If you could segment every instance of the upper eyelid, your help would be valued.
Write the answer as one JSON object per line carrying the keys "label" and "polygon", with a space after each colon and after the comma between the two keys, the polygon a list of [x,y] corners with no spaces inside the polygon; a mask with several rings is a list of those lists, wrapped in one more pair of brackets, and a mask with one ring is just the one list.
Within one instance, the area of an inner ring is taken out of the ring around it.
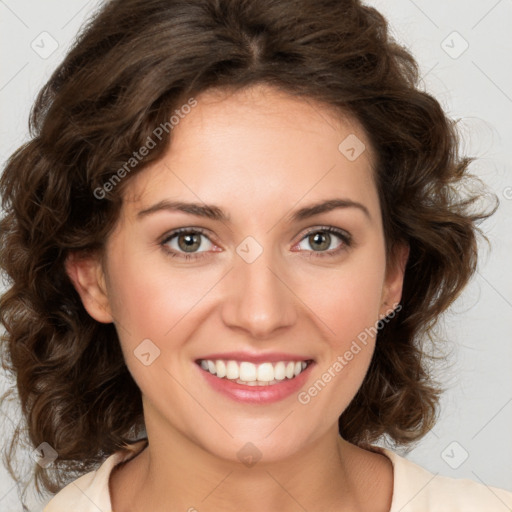
{"label": "upper eyelid", "polygon": [[161,238],[162,241],[165,241],[177,235],[190,232],[193,233],[199,233],[207,237],[207,233],[210,231],[204,228],[195,227],[191,227],[181,228],[177,228],[168,232],[165,233]]}
{"label": "upper eyelid", "polygon": [[305,231],[301,232],[300,239],[299,241],[301,241],[307,236],[313,233],[325,231],[333,235],[337,236],[341,238],[346,237],[350,243],[353,238],[352,234],[348,231],[344,229],[337,227],[333,226],[319,225],[318,227],[308,228]]}

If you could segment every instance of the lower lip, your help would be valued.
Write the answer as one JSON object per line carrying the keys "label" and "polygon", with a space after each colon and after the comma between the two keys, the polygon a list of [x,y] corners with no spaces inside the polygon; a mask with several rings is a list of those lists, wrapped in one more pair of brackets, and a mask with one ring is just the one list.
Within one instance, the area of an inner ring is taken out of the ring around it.
{"label": "lower lip", "polygon": [[248,386],[240,384],[224,378],[219,378],[197,365],[199,371],[207,382],[213,389],[238,402],[258,404],[267,404],[277,402],[286,398],[293,394],[298,392],[305,383],[315,363],[311,362],[304,371],[292,379],[286,379],[276,384],[264,386]]}

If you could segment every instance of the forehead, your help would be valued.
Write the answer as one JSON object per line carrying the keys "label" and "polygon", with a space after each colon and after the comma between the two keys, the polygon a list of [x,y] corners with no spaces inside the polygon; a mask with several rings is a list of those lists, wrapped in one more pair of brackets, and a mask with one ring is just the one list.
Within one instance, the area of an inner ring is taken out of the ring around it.
{"label": "forehead", "polygon": [[132,178],[126,190],[127,201],[133,209],[146,207],[152,203],[166,199],[178,200],[186,198],[192,200],[244,206],[250,199],[252,208],[261,209],[284,203],[297,203],[302,197],[310,201],[330,195],[350,195],[353,200],[375,202],[375,188],[373,182],[373,153],[363,128],[356,120],[314,100],[296,97],[266,85],[259,85],[235,92],[209,90],[196,97],[197,104],[174,127],[171,134],[171,143],[162,158]]}

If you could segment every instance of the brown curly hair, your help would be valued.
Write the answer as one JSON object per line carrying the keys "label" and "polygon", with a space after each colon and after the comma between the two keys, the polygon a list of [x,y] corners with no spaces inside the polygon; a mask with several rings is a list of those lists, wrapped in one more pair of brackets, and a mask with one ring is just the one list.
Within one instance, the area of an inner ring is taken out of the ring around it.
{"label": "brown curly hair", "polygon": [[[440,389],[430,378],[424,345],[439,317],[458,296],[477,268],[477,224],[496,211],[471,211],[482,192],[461,196],[462,187],[480,181],[467,170],[473,158],[459,157],[457,128],[432,96],[420,90],[418,66],[411,54],[389,36],[387,21],[377,10],[354,0],[110,0],[90,19],[63,60],[37,97],[30,116],[31,139],[9,158],[0,182],[5,214],[1,222],[1,266],[9,285],[0,302],[1,320],[6,330],[3,340],[4,367],[14,376],[30,444],[48,443],[58,452],[58,459],[47,469],[35,466],[35,480],[54,493],[73,476],[87,471],[134,438],[143,424],[141,395],[124,362],[114,324],[101,324],[88,315],[63,266],[69,252],[100,251],[116,222],[122,202],[122,190],[131,177],[162,156],[171,141],[172,131],[164,131],[162,141],[115,187],[102,187],[184,100],[213,87],[234,90],[264,82],[295,96],[327,104],[332,110],[354,116],[362,125],[376,153],[375,175],[381,206],[388,263],[393,258],[395,243],[406,241],[410,246],[400,312],[379,329],[375,352],[368,372],[357,395],[338,420],[341,436],[362,447],[384,435],[404,445],[420,438],[434,425]],[[20,432],[18,428],[7,453],[11,461]],[[93,191],[110,189],[101,200]]]}

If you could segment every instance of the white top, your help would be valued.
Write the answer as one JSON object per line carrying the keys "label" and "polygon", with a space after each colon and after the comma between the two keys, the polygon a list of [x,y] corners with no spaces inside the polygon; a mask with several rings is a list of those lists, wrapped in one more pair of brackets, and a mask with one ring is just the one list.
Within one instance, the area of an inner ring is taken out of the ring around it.
{"label": "white top", "polygon": [[[512,512],[512,492],[492,487],[466,479],[456,479],[433,474],[416,464],[384,448],[374,447],[371,449],[381,453],[391,460],[394,472],[393,494],[390,512]],[[121,462],[133,457],[146,446],[146,440],[142,440],[126,449],[116,452],[107,458],[96,471],[89,472],[69,484],[54,496],[42,512],[113,512],[109,491],[109,477],[114,467]]]}

